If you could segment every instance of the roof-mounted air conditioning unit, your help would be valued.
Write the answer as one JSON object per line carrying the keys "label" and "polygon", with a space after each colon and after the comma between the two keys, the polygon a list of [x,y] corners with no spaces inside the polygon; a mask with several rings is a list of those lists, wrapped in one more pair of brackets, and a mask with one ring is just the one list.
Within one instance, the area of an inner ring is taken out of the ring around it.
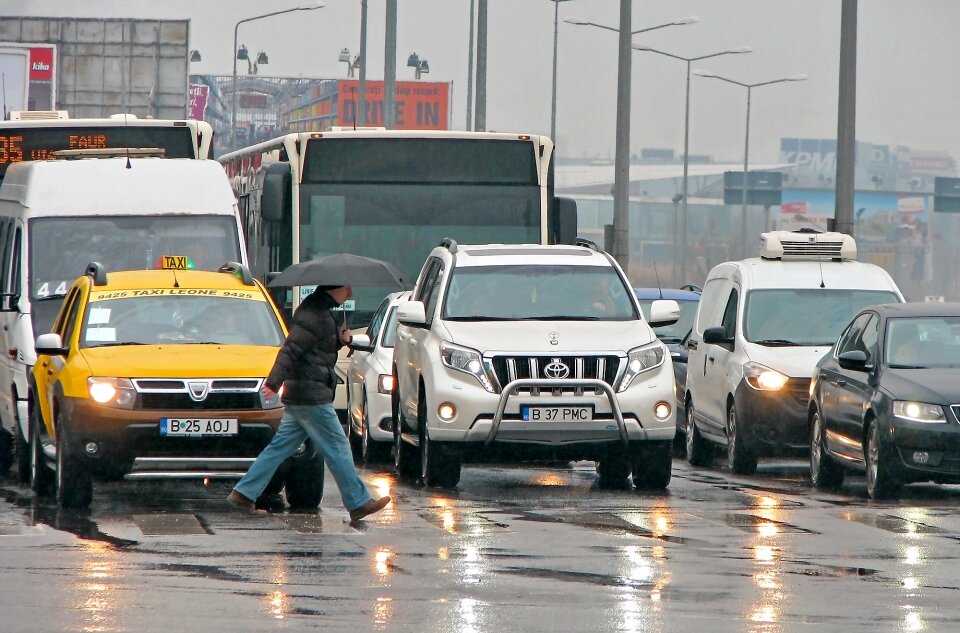
{"label": "roof-mounted air conditioning unit", "polygon": [[50,120],[60,120],[69,119],[68,111],[64,110],[37,110],[33,111],[10,111],[9,121],[15,121]]}
{"label": "roof-mounted air conditioning unit", "polygon": [[808,230],[798,231],[775,231],[761,234],[761,259],[777,259],[786,261],[805,260],[857,260],[857,246],[853,237],[844,233],[832,232],[820,232]]}

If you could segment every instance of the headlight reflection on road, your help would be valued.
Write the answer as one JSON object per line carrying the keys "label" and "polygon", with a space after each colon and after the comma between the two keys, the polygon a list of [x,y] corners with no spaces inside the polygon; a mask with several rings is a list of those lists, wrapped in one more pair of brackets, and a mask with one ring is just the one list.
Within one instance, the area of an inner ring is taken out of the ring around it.
{"label": "headlight reflection on road", "polygon": [[265,597],[267,611],[277,620],[282,620],[291,609],[291,603],[289,595],[281,588],[287,586],[289,579],[288,568],[285,560],[281,557],[275,557],[269,572],[270,583],[274,586],[279,588],[267,593]]}
{"label": "headlight reflection on road", "polygon": [[452,502],[448,499],[440,497],[430,498],[441,529],[449,533],[454,534],[458,533],[455,517],[454,510]]}
{"label": "headlight reflection on road", "polygon": [[382,630],[384,625],[388,623],[391,619],[393,614],[392,603],[392,598],[385,596],[378,596],[374,605],[374,623],[377,627],[378,630]]}
{"label": "headlight reflection on road", "polygon": [[782,575],[780,552],[774,541],[781,535],[779,523],[783,518],[781,509],[777,500],[769,497],[762,497],[759,501],[758,517],[763,520],[757,523],[752,550],[752,556],[758,568],[752,577],[759,592],[759,597],[749,610],[747,617],[750,621],[764,625],[762,630],[768,633],[774,633],[781,630],[780,621],[783,610],[783,605],[788,596],[781,581]]}
{"label": "headlight reflection on road", "polygon": [[88,633],[107,633],[124,629],[116,619],[116,615],[123,612],[128,607],[119,601],[122,593],[115,591],[115,584],[118,568],[118,554],[114,548],[106,543],[91,541],[83,541],[82,545],[84,558],[81,563],[80,581],[72,587],[77,594],[75,608],[81,614],[82,624],[78,630]]}
{"label": "headlight reflection on road", "polygon": [[393,555],[393,551],[386,547],[381,547],[374,552],[374,570],[379,576],[384,577],[388,575],[392,570],[392,566],[390,563],[390,559]]}

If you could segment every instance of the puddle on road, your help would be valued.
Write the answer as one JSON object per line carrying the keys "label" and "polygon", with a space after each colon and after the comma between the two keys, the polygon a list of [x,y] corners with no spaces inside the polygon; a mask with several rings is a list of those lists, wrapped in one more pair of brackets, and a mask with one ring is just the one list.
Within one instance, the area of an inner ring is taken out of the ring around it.
{"label": "puddle on road", "polygon": [[0,488],[0,498],[27,513],[27,526],[33,526],[39,523],[60,531],[68,532],[82,539],[103,542],[118,548],[124,548],[139,544],[134,540],[116,537],[103,533],[97,524],[86,516],[87,510],[71,510],[59,508],[54,501],[44,503],[35,497],[25,497],[13,490]]}
{"label": "puddle on road", "polygon": [[900,534],[944,534],[944,530],[921,522],[907,519],[893,515],[870,515],[853,512],[849,512],[840,515],[846,520],[881,529],[890,532]]}
{"label": "puddle on road", "polygon": [[640,580],[619,576],[592,573],[535,568],[507,567],[496,571],[508,574],[540,579],[549,579],[568,582],[586,583],[596,585],[605,586],[635,588],[652,588],[657,584],[651,580]]}
{"label": "puddle on road", "polygon": [[515,515],[516,520],[552,523],[560,523],[600,530],[621,532],[652,539],[674,543],[693,545],[706,545],[707,543],[669,534],[656,530],[647,528],[625,519],[615,514],[606,512],[561,514],[548,515],[529,512],[522,512]]}
{"label": "puddle on road", "polygon": [[197,516],[192,514],[141,514],[131,516],[144,535],[152,536],[169,535],[208,535],[214,533],[203,525]]}
{"label": "puddle on road", "polygon": [[728,513],[721,515],[712,515],[704,512],[703,518],[723,523],[746,532],[770,536],[781,533],[804,534],[818,534],[817,532],[789,524],[750,514]]}
{"label": "puddle on road", "polygon": [[358,531],[341,517],[322,516],[322,514],[294,513],[279,515],[274,515],[283,523],[298,533],[305,534],[344,534],[349,533],[353,534]]}

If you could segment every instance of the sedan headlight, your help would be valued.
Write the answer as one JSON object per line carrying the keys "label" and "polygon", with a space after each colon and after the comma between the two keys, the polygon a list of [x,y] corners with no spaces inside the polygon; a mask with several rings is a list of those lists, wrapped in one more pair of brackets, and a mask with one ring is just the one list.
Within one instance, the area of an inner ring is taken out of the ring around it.
{"label": "sedan headlight", "polygon": [[660,366],[663,363],[666,356],[666,349],[661,343],[657,342],[652,345],[633,349],[628,354],[628,358],[627,367],[617,390],[619,393],[625,391],[636,377],[640,374]]}
{"label": "sedan headlight", "polygon": [[767,367],[758,363],[750,362],[744,366],[744,376],[748,385],[754,389],[764,391],[776,391],[782,388],[786,384],[788,377],[780,372]]}
{"label": "sedan headlight", "polygon": [[446,342],[441,344],[441,358],[444,365],[454,370],[469,374],[475,377],[487,391],[493,393],[494,389],[492,382],[483,366],[481,353],[476,350],[458,346]]}
{"label": "sedan headlight", "polygon": [[89,377],[88,382],[88,391],[92,400],[98,404],[105,406],[124,409],[133,409],[136,402],[136,392],[131,381],[125,378],[101,377]]}
{"label": "sedan headlight", "polygon": [[946,418],[943,409],[941,405],[910,401],[893,401],[893,413],[895,417],[913,422],[932,423],[946,423]]}
{"label": "sedan headlight", "polygon": [[273,409],[283,407],[281,400],[284,388],[282,384],[278,391],[273,393],[269,397],[265,395],[263,387],[262,386],[259,392],[260,403],[262,409]]}

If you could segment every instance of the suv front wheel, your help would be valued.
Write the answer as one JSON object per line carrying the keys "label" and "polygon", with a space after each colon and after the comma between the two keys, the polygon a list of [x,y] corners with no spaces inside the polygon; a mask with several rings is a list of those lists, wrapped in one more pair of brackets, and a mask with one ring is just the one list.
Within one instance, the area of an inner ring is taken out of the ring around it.
{"label": "suv front wheel", "polygon": [[395,470],[402,478],[415,479],[420,473],[419,453],[412,447],[406,444],[401,435],[405,426],[405,422],[401,412],[398,399],[394,398],[393,413],[393,434],[394,438],[393,453]]}
{"label": "suv front wheel", "polygon": [[421,478],[425,486],[436,486],[444,488],[454,488],[459,482],[461,471],[461,464],[460,457],[453,448],[443,443],[430,441],[427,414],[428,409],[425,394],[421,391],[418,407],[418,419],[420,450]]}

